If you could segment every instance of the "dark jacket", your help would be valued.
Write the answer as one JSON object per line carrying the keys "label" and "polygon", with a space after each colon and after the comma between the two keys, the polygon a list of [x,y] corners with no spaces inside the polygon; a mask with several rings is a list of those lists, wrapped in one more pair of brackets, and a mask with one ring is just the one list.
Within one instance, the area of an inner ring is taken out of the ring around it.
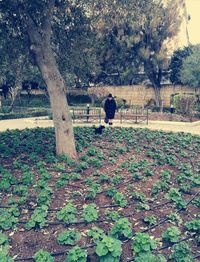
{"label": "dark jacket", "polygon": [[107,99],[106,100],[104,106],[105,114],[106,112],[106,117],[109,119],[114,119],[116,108],[116,103],[114,99],[111,100]]}

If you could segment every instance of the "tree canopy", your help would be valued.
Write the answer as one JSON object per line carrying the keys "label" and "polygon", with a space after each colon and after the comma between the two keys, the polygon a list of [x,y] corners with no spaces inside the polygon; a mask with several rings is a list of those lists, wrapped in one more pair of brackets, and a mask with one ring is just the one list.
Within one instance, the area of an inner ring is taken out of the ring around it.
{"label": "tree canopy", "polygon": [[200,87],[200,45],[195,45],[197,46],[193,46],[192,49],[191,53],[183,60],[182,67],[180,73],[180,78],[182,83],[191,87]]}
{"label": "tree canopy", "polygon": [[[51,23],[52,25],[52,35],[51,39],[53,48],[59,68],[68,86],[78,86],[89,85],[90,83],[105,84],[128,84],[133,81],[134,74],[140,71],[144,68],[146,74],[154,86],[159,86],[162,78],[162,71],[166,66],[167,49],[165,43],[170,38],[174,36],[178,31],[180,23],[180,19],[178,15],[179,7],[174,1],[168,0],[165,6],[162,1],[152,0],[147,0],[112,1],[108,0],[72,1],[60,0],[55,2],[55,6]],[[7,18],[9,15],[8,31],[12,28],[16,38],[23,50],[27,50],[28,42],[27,34],[23,34],[26,30],[24,21],[26,20],[25,9],[33,17],[35,22],[41,23],[45,16],[44,6],[49,1],[35,1],[35,4],[25,1],[9,1],[2,1],[4,4],[2,11],[9,7],[9,14],[7,11]],[[34,64],[34,58],[29,51],[29,57]],[[1,31],[5,36],[5,28]],[[6,20],[5,13],[2,20]],[[16,46],[12,40],[10,44]]]}
{"label": "tree canopy", "polygon": [[182,67],[182,66],[184,59],[190,55],[192,51],[192,46],[187,46],[189,47],[183,47],[185,48],[178,49],[173,53],[170,64],[170,79],[172,83],[176,85],[177,84],[183,84],[183,83],[180,78],[180,74]]}

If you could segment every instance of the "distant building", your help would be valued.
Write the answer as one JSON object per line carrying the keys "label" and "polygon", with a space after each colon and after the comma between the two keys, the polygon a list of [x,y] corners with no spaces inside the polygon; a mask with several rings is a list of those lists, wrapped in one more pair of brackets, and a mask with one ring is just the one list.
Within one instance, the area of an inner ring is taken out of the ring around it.
{"label": "distant building", "polygon": [[[184,0],[174,0],[174,2],[178,5],[180,9],[180,13],[181,23],[179,31],[177,35],[171,39],[166,42],[167,48],[168,48],[169,56],[171,56],[171,55],[176,49],[181,48],[190,44],[188,28],[188,23],[190,19],[190,17],[187,11],[186,1]],[[163,0],[165,1],[167,0]]]}

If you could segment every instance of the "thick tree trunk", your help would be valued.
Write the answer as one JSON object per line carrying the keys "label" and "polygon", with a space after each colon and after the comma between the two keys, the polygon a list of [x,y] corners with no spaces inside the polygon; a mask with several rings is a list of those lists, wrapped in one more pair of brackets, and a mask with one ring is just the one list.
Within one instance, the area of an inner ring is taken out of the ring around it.
{"label": "thick tree trunk", "polygon": [[56,144],[56,152],[58,155],[65,154],[69,155],[71,158],[75,159],[77,156],[75,145],[75,141],[70,113],[69,108],[67,103],[65,87],[64,81],[57,67],[55,59],[52,51],[49,47],[44,50],[42,48],[40,53],[36,53],[36,59],[44,80],[47,86],[53,115],[53,120],[55,128]]}
{"label": "thick tree trunk", "polygon": [[154,90],[155,98],[156,106],[159,107],[161,106],[161,102],[160,87],[158,86],[154,85]]}
{"label": "thick tree trunk", "polygon": [[32,18],[27,11],[27,16],[25,22],[27,25],[27,33],[28,33],[31,45],[30,46],[30,50],[34,53],[37,65],[47,86],[53,115],[53,120],[55,128],[56,144],[56,152],[58,155],[65,154],[69,155],[73,159],[77,158],[74,135],[73,131],[71,118],[69,108],[67,102],[64,81],[58,69],[55,57],[51,47],[51,19],[52,19],[55,2],[54,0],[49,0],[45,9],[44,10],[44,17],[41,26],[34,22]]}
{"label": "thick tree trunk", "polygon": [[148,61],[147,60],[144,64],[144,69],[146,73],[146,74],[151,82],[153,86],[154,90],[156,106],[159,107],[161,106],[161,99],[160,90],[162,75],[162,69],[158,69],[158,68],[155,69],[152,63]]}

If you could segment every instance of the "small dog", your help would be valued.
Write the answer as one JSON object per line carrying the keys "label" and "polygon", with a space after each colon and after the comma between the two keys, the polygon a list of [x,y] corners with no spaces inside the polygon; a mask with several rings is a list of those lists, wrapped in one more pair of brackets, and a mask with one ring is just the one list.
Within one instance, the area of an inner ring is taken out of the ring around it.
{"label": "small dog", "polygon": [[102,134],[102,132],[105,127],[106,126],[100,125],[99,127],[95,128],[95,134]]}

